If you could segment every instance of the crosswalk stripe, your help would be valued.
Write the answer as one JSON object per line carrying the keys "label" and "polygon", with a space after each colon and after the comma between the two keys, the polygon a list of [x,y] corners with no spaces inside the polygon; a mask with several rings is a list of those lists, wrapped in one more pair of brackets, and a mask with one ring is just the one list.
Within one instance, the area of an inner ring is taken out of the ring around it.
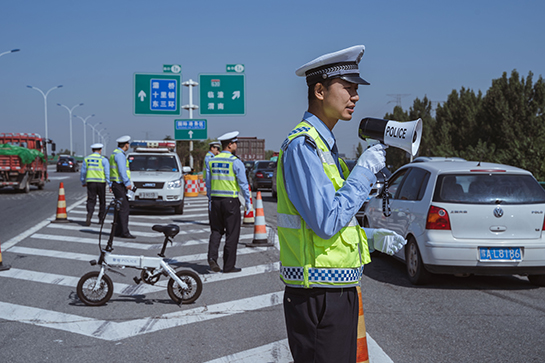
{"label": "crosswalk stripe", "polygon": [[[169,220],[181,218],[185,219],[192,218],[203,217],[208,216],[208,213],[201,213],[199,214],[194,214],[172,215],[152,215],[154,216],[146,215],[130,214],[130,220],[136,219],[136,220],[140,219],[163,220]],[[76,210],[71,212],[73,214],[87,214],[86,210]],[[108,214],[108,217],[112,216],[111,218],[107,218],[106,220],[111,222],[113,220],[113,213],[111,210]],[[96,211],[95,212],[95,216],[97,216]],[[205,208],[201,210],[206,210]],[[68,219],[73,219],[72,217]]]}
{"label": "crosswalk stripe", "polygon": [[[134,221],[129,221],[129,225],[133,226],[152,227],[157,224],[159,223],[149,223],[137,221],[132,220]],[[70,220],[76,222],[85,222],[87,218],[75,218],[71,217]],[[113,218],[106,218],[105,221],[105,225],[109,225],[108,224],[113,222]],[[210,231],[210,228],[206,228],[207,231]],[[207,216],[207,214],[203,214],[202,216]]]}
{"label": "crosswalk stripe", "polygon": [[[100,232],[100,227],[82,226],[78,225],[62,224],[48,224],[47,228],[57,229],[72,230],[87,231]],[[154,238],[164,238],[164,235],[158,232],[146,232],[131,230],[131,234],[138,236]],[[187,230],[181,230],[178,235],[182,235],[204,233],[210,233],[210,228],[202,228],[201,229]],[[104,229],[102,231],[103,235],[109,235],[109,231]],[[136,226],[141,225],[135,222]]]}
{"label": "crosswalk stripe", "polygon": [[42,309],[3,302],[0,302],[0,319],[30,324],[75,333],[82,335],[110,341],[117,341],[135,336],[204,321],[271,307],[281,304],[283,292],[274,292],[247,298],[179,311],[164,314],[160,316],[149,317],[122,322],[109,321],[96,319]]}
{"label": "crosswalk stripe", "polygon": [[289,340],[285,339],[241,352],[233,354],[216,359],[205,362],[206,363],[229,363],[233,362],[242,363],[268,362],[281,363],[294,362],[289,348],[288,341]]}

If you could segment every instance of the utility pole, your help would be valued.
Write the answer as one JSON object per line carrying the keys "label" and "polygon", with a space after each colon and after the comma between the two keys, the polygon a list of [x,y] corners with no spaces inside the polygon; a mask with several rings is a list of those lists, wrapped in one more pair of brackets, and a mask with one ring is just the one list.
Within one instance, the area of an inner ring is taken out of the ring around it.
{"label": "utility pole", "polygon": [[408,96],[410,96],[410,94],[387,94],[387,96],[395,98],[395,102],[394,100],[389,101],[387,104],[394,102],[396,103],[396,106],[402,107],[401,100],[401,98]]}

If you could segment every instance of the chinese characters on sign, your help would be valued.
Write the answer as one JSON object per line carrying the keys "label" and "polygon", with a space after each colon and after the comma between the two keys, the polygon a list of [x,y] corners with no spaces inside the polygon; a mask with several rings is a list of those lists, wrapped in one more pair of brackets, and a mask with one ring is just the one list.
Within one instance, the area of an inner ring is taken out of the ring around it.
{"label": "chinese characters on sign", "polygon": [[151,103],[150,110],[172,111],[176,111],[177,107],[177,84],[176,80],[160,79],[151,79],[151,97],[150,99]]}
{"label": "chinese characters on sign", "polygon": [[134,115],[157,115],[161,116],[176,115],[180,115],[181,111],[180,103],[181,97],[181,74],[138,74],[134,73],[134,88],[133,92],[134,96]]}
{"label": "chinese characters on sign", "polygon": [[201,114],[234,115],[241,115],[245,114],[245,101],[244,96],[245,92],[244,85],[244,74],[207,75],[200,74],[200,104],[199,111]]}
{"label": "chinese characters on sign", "polygon": [[174,132],[176,140],[207,140],[207,119],[178,119],[174,121]]}
{"label": "chinese characters on sign", "polygon": [[206,129],[206,120],[194,120],[188,119],[190,120],[176,120],[176,129],[185,129],[202,130]]}

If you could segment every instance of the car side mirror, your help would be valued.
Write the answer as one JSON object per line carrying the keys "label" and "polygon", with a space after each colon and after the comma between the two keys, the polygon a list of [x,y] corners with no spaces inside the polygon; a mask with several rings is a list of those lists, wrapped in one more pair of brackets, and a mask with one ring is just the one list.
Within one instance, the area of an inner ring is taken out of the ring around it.
{"label": "car side mirror", "polygon": [[191,167],[187,166],[183,166],[182,169],[182,171],[184,174],[191,173],[192,170]]}

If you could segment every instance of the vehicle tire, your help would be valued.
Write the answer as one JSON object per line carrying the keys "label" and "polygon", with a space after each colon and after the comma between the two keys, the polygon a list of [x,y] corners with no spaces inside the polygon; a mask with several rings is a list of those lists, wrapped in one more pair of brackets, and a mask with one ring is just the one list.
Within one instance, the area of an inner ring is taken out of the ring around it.
{"label": "vehicle tire", "polygon": [[30,185],[29,178],[27,178],[27,180],[23,187],[19,190],[24,193],[29,193],[30,191]]}
{"label": "vehicle tire", "polygon": [[429,281],[431,277],[431,273],[426,270],[422,261],[421,255],[417,244],[415,239],[411,237],[405,247],[405,258],[406,268],[409,279],[412,284],[416,285],[420,285],[425,284]]}
{"label": "vehicle tire", "polygon": [[177,282],[174,279],[170,278],[167,286],[167,290],[170,297],[175,303],[180,304],[188,304],[192,303],[197,300],[200,295],[202,291],[202,282],[198,274],[192,271],[188,270],[181,270],[176,272],[177,276],[188,285],[188,289],[183,289],[179,287]]}
{"label": "vehicle tire", "polygon": [[531,284],[538,286],[545,287],[545,275],[529,275],[528,278]]}
{"label": "vehicle tire", "polygon": [[100,271],[93,271],[84,275],[79,281],[77,287],[77,295],[82,302],[89,306],[99,306],[103,305],[108,301],[109,301],[113,293],[113,283],[109,276],[104,274],[100,283],[99,289],[94,292],[92,290],[96,283]]}
{"label": "vehicle tire", "polygon": [[39,182],[37,186],[39,190],[43,190],[45,185],[45,182]]}
{"label": "vehicle tire", "polygon": [[174,213],[177,214],[183,214],[184,207],[184,203],[183,202],[178,206],[174,207]]}

